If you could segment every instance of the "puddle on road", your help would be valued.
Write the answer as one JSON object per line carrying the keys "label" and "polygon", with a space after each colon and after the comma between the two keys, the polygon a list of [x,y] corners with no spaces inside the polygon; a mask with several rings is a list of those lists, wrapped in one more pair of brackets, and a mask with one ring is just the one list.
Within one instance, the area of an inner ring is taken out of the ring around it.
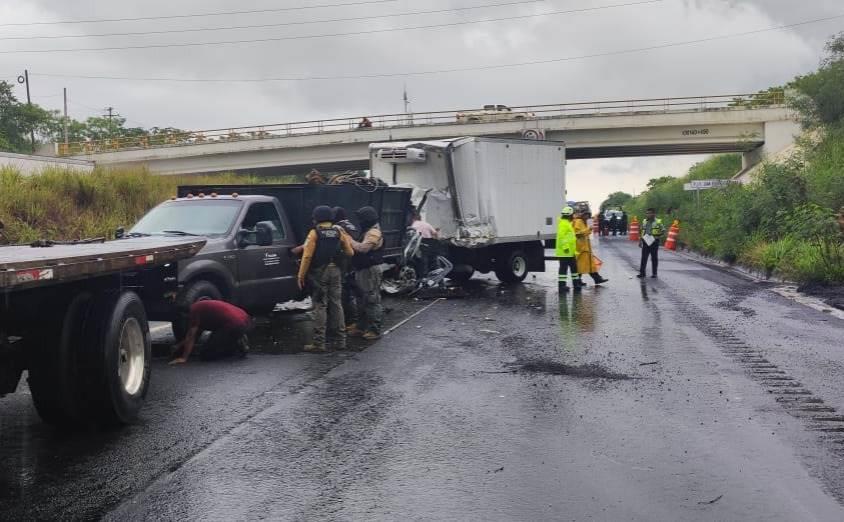
{"label": "puddle on road", "polygon": [[520,373],[525,373],[569,376],[579,378],[594,378],[612,380],[628,380],[632,378],[625,374],[614,372],[594,363],[575,366],[568,365],[558,362],[542,360],[531,360],[523,363],[519,365],[516,371]]}

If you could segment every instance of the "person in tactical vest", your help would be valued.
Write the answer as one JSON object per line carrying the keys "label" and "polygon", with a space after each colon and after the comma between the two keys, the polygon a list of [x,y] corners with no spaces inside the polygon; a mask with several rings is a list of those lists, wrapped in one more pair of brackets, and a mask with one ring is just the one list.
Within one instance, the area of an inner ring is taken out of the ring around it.
{"label": "person in tactical vest", "polygon": [[[355,275],[349,259],[345,259],[341,266],[342,276],[342,301],[345,323],[347,330],[355,330],[358,318],[358,304],[362,299],[361,294],[355,282]],[[346,211],[343,207],[333,207],[334,220],[334,224],[342,229],[353,241],[360,241],[360,230],[348,219]]]}
{"label": "person in tactical vest", "polygon": [[333,224],[333,213],[330,207],[322,205],[315,208],[313,212],[314,228],[309,232],[304,245],[303,255],[298,274],[298,282],[300,289],[305,289],[306,282],[309,283],[314,310],[314,324],[313,343],[304,347],[305,352],[326,353],[326,328],[331,338],[331,347],[337,350],[344,350],[346,346],[346,336],[341,294],[342,276],[341,267],[344,261],[344,256],[352,256],[354,252],[350,237]]}
{"label": "person in tactical vest", "polygon": [[349,335],[355,337],[362,337],[367,340],[375,340],[380,338],[383,313],[381,302],[381,290],[383,253],[384,243],[377,212],[373,207],[368,206],[358,209],[356,213],[363,232],[362,242],[352,241],[355,254],[352,260],[352,264],[355,271],[355,281],[362,294],[362,301],[359,305],[359,320],[355,328],[349,331]]}

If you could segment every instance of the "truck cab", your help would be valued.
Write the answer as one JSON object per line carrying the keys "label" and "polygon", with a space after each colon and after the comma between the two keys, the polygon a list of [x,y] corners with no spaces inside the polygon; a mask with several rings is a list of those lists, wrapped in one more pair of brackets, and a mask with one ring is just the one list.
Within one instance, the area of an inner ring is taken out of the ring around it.
{"label": "truck cab", "polygon": [[131,236],[153,235],[202,236],[207,239],[206,245],[196,256],[179,263],[178,276],[182,288],[178,298],[187,305],[202,298],[224,299],[240,306],[255,315],[272,311],[276,304],[295,298],[299,293],[296,280],[298,265],[289,252],[297,243],[286,214],[276,197],[260,195],[221,195],[200,193],[172,199],[157,206],[148,213],[127,233]]}

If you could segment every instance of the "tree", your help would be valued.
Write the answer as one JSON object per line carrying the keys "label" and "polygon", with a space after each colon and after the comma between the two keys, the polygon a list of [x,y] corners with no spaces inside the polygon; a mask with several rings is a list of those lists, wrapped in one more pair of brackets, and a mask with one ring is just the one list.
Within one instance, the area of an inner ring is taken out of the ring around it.
{"label": "tree", "polygon": [[805,96],[795,98],[794,105],[804,116],[804,123],[810,126],[821,124],[838,124],[844,121],[844,33],[841,33],[830,39],[826,46],[828,56],[822,61],[819,70],[814,73],[797,77],[790,85]]}
{"label": "tree", "polygon": [[602,202],[600,206],[601,212],[607,208],[622,207],[633,199],[633,195],[623,192],[619,191],[613,193],[609,195],[607,199]]}
{"label": "tree", "polygon": [[648,190],[652,190],[666,183],[672,182],[678,178],[670,176],[663,176],[659,178],[654,178],[648,181],[647,186],[646,184]]}
{"label": "tree", "polygon": [[43,138],[51,136],[52,124],[54,117],[52,113],[34,104],[30,105],[18,101],[13,92],[13,85],[4,81],[0,81],[0,150],[15,152],[31,152],[30,132],[34,132],[38,139],[36,143],[40,142]]}

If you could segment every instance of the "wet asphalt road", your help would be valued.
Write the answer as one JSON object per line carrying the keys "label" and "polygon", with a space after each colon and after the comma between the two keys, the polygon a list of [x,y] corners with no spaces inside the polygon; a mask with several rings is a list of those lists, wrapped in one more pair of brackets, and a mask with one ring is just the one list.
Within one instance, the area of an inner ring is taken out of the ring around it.
{"label": "wet asphalt road", "polygon": [[[552,273],[539,274],[522,285],[503,288],[487,277],[470,282],[468,298],[439,301],[392,301],[392,325],[422,309],[420,314],[361,353],[327,355],[256,353],[245,360],[201,363],[173,369],[156,360],[150,398],[138,425],[110,432],[60,433],[41,424],[24,393],[0,399],[0,519],[69,518],[227,520],[254,519],[601,520],[844,520],[844,321],[778,296],[769,284],[758,283],[663,252],[659,280],[633,278],[639,250],[625,240],[604,239],[598,246],[610,284],[559,298]],[[281,341],[271,352],[295,349],[296,331],[275,330]]]}

